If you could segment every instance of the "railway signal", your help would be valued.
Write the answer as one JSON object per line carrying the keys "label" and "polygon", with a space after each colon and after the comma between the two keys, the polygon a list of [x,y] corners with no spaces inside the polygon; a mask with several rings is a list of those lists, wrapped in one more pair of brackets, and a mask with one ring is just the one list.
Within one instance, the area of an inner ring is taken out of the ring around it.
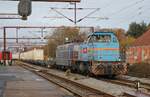
{"label": "railway signal", "polygon": [[18,13],[21,17],[22,15],[22,20],[27,20],[27,15],[28,17],[31,13],[31,9],[32,11],[31,6],[32,8],[31,0],[20,0],[19,4],[18,5]]}

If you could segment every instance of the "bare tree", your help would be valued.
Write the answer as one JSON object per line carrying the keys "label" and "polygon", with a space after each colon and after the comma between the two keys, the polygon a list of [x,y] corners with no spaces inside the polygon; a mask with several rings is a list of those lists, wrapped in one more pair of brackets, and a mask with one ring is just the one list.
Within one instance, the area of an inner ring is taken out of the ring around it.
{"label": "bare tree", "polygon": [[87,36],[86,33],[80,33],[80,29],[79,28],[69,27],[63,27],[55,29],[52,35],[50,36],[49,37],[47,45],[45,47],[45,56],[53,58],[55,58],[56,47],[59,45],[65,44],[66,40],[65,42],[65,39],[68,38],[68,41],[71,42],[80,42],[84,41],[84,40],[86,37]]}

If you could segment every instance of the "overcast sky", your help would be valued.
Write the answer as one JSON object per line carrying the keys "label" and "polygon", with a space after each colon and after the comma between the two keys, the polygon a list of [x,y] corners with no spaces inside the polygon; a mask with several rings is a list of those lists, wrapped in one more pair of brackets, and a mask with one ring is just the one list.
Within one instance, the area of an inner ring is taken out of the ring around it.
{"label": "overcast sky", "polygon": [[[130,23],[136,21],[136,22],[140,22],[145,21],[143,22],[149,23],[150,21],[150,0],[81,0],[81,2],[77,4],[77,7],[84,8],[101,8],[93,14],[89,16],[91,17],[95,17],[106,18],[110,18],[108,19],[109,20],[96,18],[92,19],[85,19],[77,24],[77,26],[99,26],[103,28],[122,28],[126,30],[127,30]],[[43,18],[44,16],[49,17],[57,16],[57,17],[61,16],[59,14],[52,10],[49,9],[52,7],[65,8],[69,7],[73,7],[75,6],[69,3],[58,3],[44,2],[46,3],[40,2],[33,2],[32,10],[32,14],[29,17],[27,21],[19,20],[4,20],[0,19],[0,25],[1,27],[6,26],[24,25],[37,26],[74,26],[74,23],[73,23],[68,20],[64,18],[60,19],[54,18]],[[17,6],[18,2],[4,1],[2,1],[0,0],[0,13],[17,13]],[[91,10],[77,10],[77,20],[85,16],[94,10],[95,9]],[[74,10],[60,10],[59,8],[58,12],[59,11],[69,18],[73,19],[74,16],[73,11]],[[25,31],[28,33],[32,32],[31,31],[29,28]],[[11,36],[16,35],[13,33],[6,34]],[[15,32],[15,29],[12,29],[8,31],[11,32]],[[2,28],[0,31],[0,36],[2,36]],[[23,30],[18,30],[21,32],[23,32]],[[27,35],[29,34],[25,34],[23,35]],[[38,30],[40,29],[35,29]]]}
{"label": "overcast sky", "polygon": [[[134,21],[135,21],[139,22],[144,21],[148,23],[150,20],[149,16],[150,12],[149,13],[150,8],[149,3],[150,5],[150,0],[81,0],[81,3],[77,4],[77,7],[90,8],[99,8],[101,9],[90,16],[93,17],[106,17],[110,18],[108,20],[100,19],[85,19],[76,25],[83,26],[91,26],[110,27],[121,27],[125,29],[129,28],[128,27],[128,24]],[[66,19],[54,19],[42,18],[45,16],[60,16],[55,12],[50,10],[50,7],[60,7],[58,8],[65,7],[72,7],[74,6],[68,3],[48,3],[34,2],[33,5],[32,14],[27,21],[17,20],[0,20],[0,24],[1,26],[16,25],[43,25],[58,26],[65,25],[69,26],[70,25],[74,25],[74,24]],[[19,2],[14,2],[0,1],[0,13],[17,13],[17,3]],[[77,18],[79,19],[83,17],[90,12],[94,10],[82,10],[78,11],[77,12]],[[73,10],[67,11],[69,10],[58,10],[60,11],[64,14],[70,18],[73,18]]]}

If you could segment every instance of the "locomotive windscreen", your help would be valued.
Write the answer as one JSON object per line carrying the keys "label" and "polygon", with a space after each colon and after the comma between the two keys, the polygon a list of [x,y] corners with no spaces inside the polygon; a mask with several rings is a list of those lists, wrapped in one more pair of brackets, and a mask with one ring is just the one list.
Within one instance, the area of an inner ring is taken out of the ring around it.
{"label": "locomotive windscreen", "polygon": [[110,42],[111,40],[111,35],[92,35],[92,36],[89,41],[90,42]]}

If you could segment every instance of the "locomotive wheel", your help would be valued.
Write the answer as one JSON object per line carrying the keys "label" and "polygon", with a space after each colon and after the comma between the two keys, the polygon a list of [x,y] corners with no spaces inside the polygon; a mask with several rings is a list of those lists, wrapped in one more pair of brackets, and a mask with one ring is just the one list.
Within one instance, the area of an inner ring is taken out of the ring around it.
{"label": "locomotive wheel", "polygon": [[81,73],[84,73],[85,69],[84,63],[82,61],[79,66],[79,69]]}
{"label": "locomotive wheel", "polygon": [[94,77],[94,75],[91,71],[91,67],[88,63],[88,66],[87,75],[91,77]]}
{"label": "locomotive wheel", "polygon": [[75,65],[72,65],[71,71],[75,73],[77,70],[77,65],[73,64]]}
{"label": "locomotive wheel", "polygon": [[111,74],[106,76],[111,79],[114,78],[115,78],[116,75],[115,74]]}
{"label": "locomotive wheel", "polygon": [[88,68],[88,64],[81,62],[79,65],[80,74],[81,73],[85,75],[88,74],[88,70],[89,72]]}

